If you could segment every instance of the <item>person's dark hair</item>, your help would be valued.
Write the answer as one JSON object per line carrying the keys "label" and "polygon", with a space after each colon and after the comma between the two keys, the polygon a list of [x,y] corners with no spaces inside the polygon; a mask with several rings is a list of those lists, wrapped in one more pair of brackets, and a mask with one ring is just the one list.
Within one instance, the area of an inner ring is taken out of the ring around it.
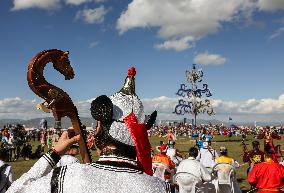
{"label": "person's dark hair", "polygon": [[223,156],[227,156],[228,155],[228,151],[226,147],[225,146],[221,146],[220,149],[220,154]]}
{"label": "person's dark hair", "polygon": [[259,141],[253,141],[252,144],[253,148],[256,148],[260,145]]}
{"label": "person's dark hair", "polygon": [[195,159],[198,155],[198,149],[195,147],[191,147],[189,150],[189,157],[194,157]]}
{"label": "person's dark hair", "polygon": [[91,106],[91,114],[93,118],[97,121],[100,121],[104,123],[110,123],[112,122],[113,110],[113,106],[112,102],[109,97],[106,96],[106,95],[102,95],[96,98],[96,99],[92,101]]}
{"label": "person's dark hair", "polygon": [[75,144],[74,144],[70,146],[70,149],[79,149],[79,145]]}
{"label": "person's dark hair", "polygon": [[272,154],[266,153],[265,156],[265,158],[272,158]]}
{"label": "person's dark hair", "polygon": [[96,127],[96,132],[94,136],[95,140],[95,144],[98,149],[102,150],[106,147],[109,146],[113,146],[117,148],[111,149],[107,149],[101,152],[101,155],[114,155],[131,158],[132,159],[136,159],[136,150],[135,146],[128,145],[123,143],[112,137],[109,133],[109,132],[111,125],[115,120],[112,119],[113,113],[113,106],[112,102],[109,97],[105,96],[107,95],[102,95],[93,100],[91,104],[91,114],[94,119],[101,122],[101,124],[98,128],[98,130]]}
{"label": "person's dark hair", "polygon": [[271,146],[268,144],[266,144],[264,148],[265,153],[270,154],[274,153],[272,149],[271,151]]}

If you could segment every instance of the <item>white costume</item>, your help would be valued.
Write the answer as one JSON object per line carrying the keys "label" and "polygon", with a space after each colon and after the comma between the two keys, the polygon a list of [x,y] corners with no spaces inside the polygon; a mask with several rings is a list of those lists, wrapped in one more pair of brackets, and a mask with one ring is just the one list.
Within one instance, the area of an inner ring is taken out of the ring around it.
{"label": "white costume", "polygon": [[209,172],[211,172],[213,167],[216,165],[215,159],[219,157],[217,152],[215,151],[217,150],[211,149],[213,150],[208,150],[207,147],[206,148],[202,148],[201,147],[200,152],[197,158],[196,159],[200,161],[201,164],[207,168]]}
{"label": "white costume", "polygon": [[[0,193],[4,193],[6,191],[6,187],[9,187],[12,183],[13,182],[12,177],[12,171],[11,166],[7,166],[7,167],[3,169],[2,173],[0,174],[1,176],[0,189]],[[2,167],[5,163],[1,160],[0,161],[0,167]]]}
{"label": "white costume", "polygon": [[188,193],[203,192],[202,181],[209,181],[211,180],[211,176],[210,174],[202,164],[194,158],[193,157],[189,157],[188,159],[182,161],[178,167],[177,170],[175,178],[176,183],[179,185],[179,192],[182,193]]}
{"label": "white costume", "polygon": [[80,163],[80,162],[76,157],[69,155],[63,155],[59,161],[56,166],[59,167],[69,165],[76,163]]}
{"label": "white costume", "polygon": [[182,158],[176,155],[176,149],[171,147],[170,146],[167,150],[166,155],[170,157],[173,162],[177,165],[179,165],[179,164],[182,160]]}
{"label": "white costume", "polygon": [[[90,164],[74,164],[53,169],[57,161],[48,153],[47,153],[37,161],[31,169],[21,177],[13,183],[6,193],[82,193],[80,192],[89,193],[144,193],[149,193],[170,192],[168,185],[157,178],[152,177],[136,169],[121,165],[107,165],[103,162],[99,162]],[[113,160],[114,156],[109,159]],[[126,159],[120,158],[122,161]]]}
{"label": "white costume", "polygon": [[[123,119],[130,113],[131,117],[135,116],[138,121],[141,120],[143,109],[142,103],[135,93],[135,86],[134,77],[136,72],[133,67],[129,69],[125,84],[122,90],[108,98],[104,95],[98,97],[91,103],[91,113],[94,119],[101,121],[101,125],[95,134],[95,143],[97,148],[101,150],[99,161],[89,164],[74,164],[53,169],[60,159],[56,153],[51,151],[39,159],[29,171],[12,184],[7,193],[102,193],[165,193],[170,192],[170,188],[168,184],[159,179],[146,174],[148,168],[142,167],[144,162],[138,162],[142,165],[137,164],[140,157],[145,158],[145,152],[139,151],[139,147],[145,147],[139,137],[147,134],[145,123],[139,123],[141,133],[131,133],[131,129],[138,124],[130,119],[126,123],[133,127],[128,127]],[[151,160],[149,147],[149,151],[146,156]],[[139,153],[144,153],[143,156],[138,156]],[[132,136],[137,137],[134,142]],[[150,143],[146,136],[146,142]],[[135,145],[137,142],[140,146]],[[107,148],[111,146],[115,148]]]}
{"label": "white costume", "polygon": [[[215,159],[219,157],[217,151],[213,149],[208,149],[208,142],[204,142],[203,144],[203,148],[200,149],[200,152],[196,159],[200,161],[200,162],[209,172],[210,173],[212,172],[212,168],[216,165]],[[216,190],[215,185],[216,184],[215,180],[210,181],[212,182],[208,182],[204,183],[204,192],[215,193]]]}

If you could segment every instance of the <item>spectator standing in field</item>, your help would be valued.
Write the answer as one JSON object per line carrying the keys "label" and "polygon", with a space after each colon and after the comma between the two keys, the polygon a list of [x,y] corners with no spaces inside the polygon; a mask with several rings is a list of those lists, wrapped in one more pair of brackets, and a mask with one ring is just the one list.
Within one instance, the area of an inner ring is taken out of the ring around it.
{"label": "spectator standing in field", "polygon": [[32,146],[28,143],[24,143],[21,153],[25,160],[29,160],[31,158],[32,150]]}
{"label": "spectator standing in field", "polygon": [[40,139],[42,147],[44,150],[44,148],[46,144],[46,138],[45,131],[42,130],[41,133],[41,141]]}
{"label": "spectator standing in field", "polygon": [[203,132],[202,136],[201,134],[202,139],[205,139],[205,141],[212,141],[213,137],[209,132],[209,130],[208,129],[204,129]]}
{"label": "spectator standing in field", "polygon": [[168,143],[171,141],[175,141],[176,139],[176,137],[171,129],[169,129],[167,133],[164,137],[166,137],[168,141]]}
{"label": "spectator standing in field", "polygon": [[46,143],[49,150],[52,146],[52,138],[50,132],[48,132],[47,135]]}
{"label": "spectator standing in field", "polygon": [[281,138],[281,136],[276,133],[271,127],[267,126],[264,131],[265,132],[260,133],[258,136],[259,139],[264,139],[264,150],[266,154],[270,154],[271,155],[274,162],[278,162],[277,157],[278,152],[277,151],[275,146],[274,145],[274,140],[280,140]]}

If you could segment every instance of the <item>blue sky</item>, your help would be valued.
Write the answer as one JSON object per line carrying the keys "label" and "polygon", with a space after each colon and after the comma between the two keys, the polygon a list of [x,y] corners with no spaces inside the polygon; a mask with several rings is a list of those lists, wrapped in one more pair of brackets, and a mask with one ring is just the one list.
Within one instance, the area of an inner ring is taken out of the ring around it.
{"label": "blue sky", "polygon": [[78,105],[82,116],[87,115],[86,105],[81,105],[102,94],[110,95],[120,89],[130,66],[135,66],[137,71],[136,80],[136,90],[140,98],[145,101],[145,112],[152,112],[153,106],[160,111],[160,118],[174,118],[171,112],[177,100],[175,95],[180,83],[186,83],[185,72],[195,61],[204,72],[204,82],[208,83],[213,94],[214,104],[217,119],[226,120],[228,116],[233,116],[236,121],[249,121],[267,119],[267,121],[278,120],[283,117],[284,91],[284,68],[283,64],[284,58],[284,2],[280,0],[233,0],[229,2],[222,0],[199,1],[195,0],[181,0],[177,3],[169,0],[143,1],[133,0],[0,0],[0,64],[1,68],[0,85],[1,92],[0,99],[0,118],[31,118],[43,115],[33,110],[27,114],[25,109],[40,101],[28,87],[26,79],[27,65],[30,59],[41,50],[55,48],[70,51],[70,59],[76,74],[73,80],[65,81],[63,77],[50,66],[46,68],[46,76],[48,81],[64,89]]}

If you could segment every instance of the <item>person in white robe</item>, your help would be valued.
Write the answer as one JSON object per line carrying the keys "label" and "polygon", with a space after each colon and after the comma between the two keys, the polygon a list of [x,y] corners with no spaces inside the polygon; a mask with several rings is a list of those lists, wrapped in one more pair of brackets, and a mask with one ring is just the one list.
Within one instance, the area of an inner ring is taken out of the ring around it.
{"label": "person in white robe", "polygon": [[198,161],[197,162],[196,158],[198,155],[198,149],[194,147],[193,147],[189,149],[189,157],[181,162],[177,169],[177,170],[174,181],[178,184],[179,188],[179,193],[199,193],[204,192],[203,182],[207,181],[207,182],[211,180],[211,176],[207,169]]}
{"label": "person in white robe", "polygon": [[205,141],[204,143],[203,141],[203,146],[200,150],[200,152],[196,159],[199,160],[202,165],[205,166],[210,173],[212,172],[212,168],[216,165],[215,159],[219,157],[219,156],[216,150],[215,150],[210,146],[209,142]]}
{"label": "person in white robe", "polygon": [[175,147],[175,142],[173,141],[169,141],[168,145],[167,143],[167,148],[166,155],[170,157],[173,162],[177,165],[180,165],[178,164],[182,161],[182,157],[178,151]]}

